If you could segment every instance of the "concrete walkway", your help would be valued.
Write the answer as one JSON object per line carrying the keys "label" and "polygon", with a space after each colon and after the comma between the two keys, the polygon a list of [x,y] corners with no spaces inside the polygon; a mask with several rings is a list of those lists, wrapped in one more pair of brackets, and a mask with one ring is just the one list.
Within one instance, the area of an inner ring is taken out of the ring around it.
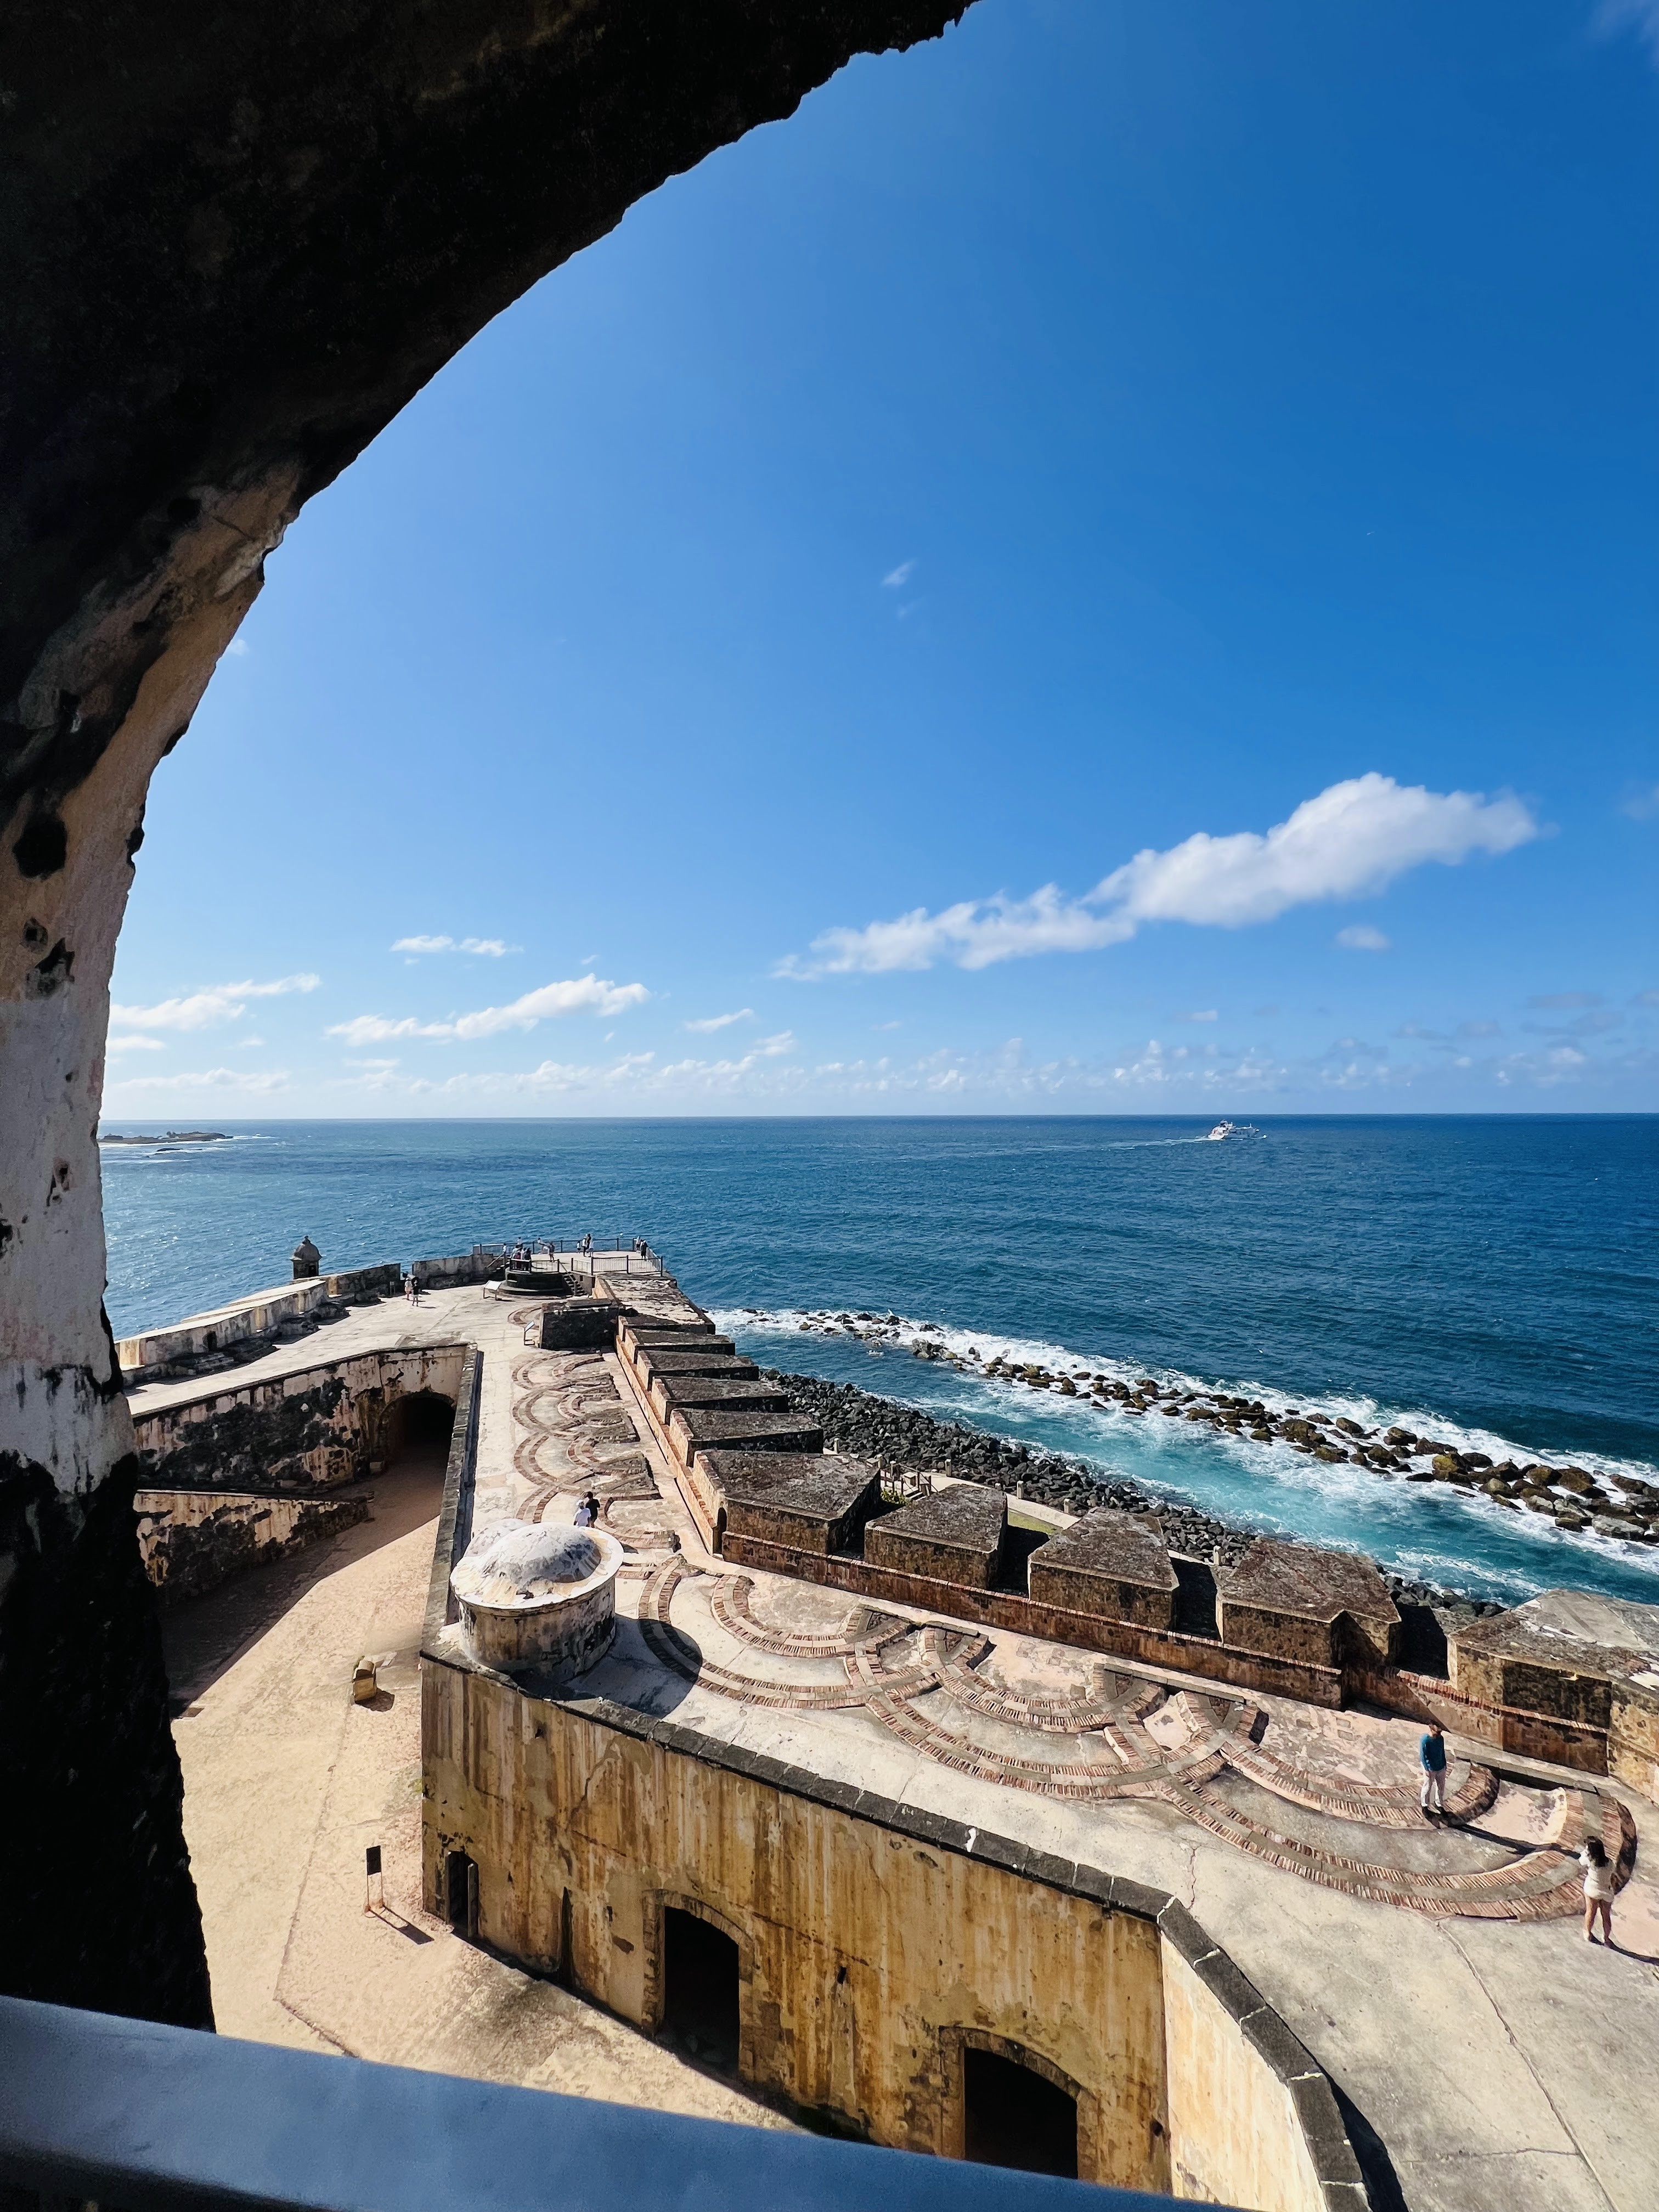
{"label": "concrete walkway", "polygon": [[[294,1559],[246,1577],[169,1617],[166,1638],[175,1702],[187,1701],[174,1726],[185,1780],[185,1825],[203,1910],[217,2026],[225,2034],[768,2127],[787,2124],[772,2112],[593,2007],[477,1949],[422,1913],[419,1899],[420,1705],[416,1655],[442,1478],[441,1461],[401,1466],[379,1481],[371,1521]],[[395,1653],[374,1704],[350,1702],[351,1667],[362,1652]],[[365,1913],[364,1849],[375,1842],[384,1850],[386,1911]]]}

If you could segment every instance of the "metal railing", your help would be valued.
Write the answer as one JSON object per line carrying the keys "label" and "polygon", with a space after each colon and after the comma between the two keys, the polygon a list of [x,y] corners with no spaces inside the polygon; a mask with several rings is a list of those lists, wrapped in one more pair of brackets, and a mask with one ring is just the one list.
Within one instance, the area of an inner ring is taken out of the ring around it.
{"label": "metal railing", "polygon": [[672,2212],[713,2207],[803,2212],[1138,2212],[1170,2201],[996,2168],[872,2148],[805,2133],[760,2130],[327,2056],[0,1996],[0,2185],[130,2212],[252,2212],[252,2207],[305,2207],[305,2212]]}

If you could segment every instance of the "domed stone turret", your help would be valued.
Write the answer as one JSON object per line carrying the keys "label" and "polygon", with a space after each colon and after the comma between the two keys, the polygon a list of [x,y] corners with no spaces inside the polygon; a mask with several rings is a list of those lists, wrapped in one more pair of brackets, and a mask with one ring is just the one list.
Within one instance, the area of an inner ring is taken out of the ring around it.
{"label": "domed stone turret", "polygon": [[450,1578],[468,1637],[478,1658],[488,1665],[507,1668],[533,1667],[572,1677],[592,1667],[609,1647],[615,1630],[615,1577],[624,1557],[620,1542],[605,1530],[508,1519],[491,1522],[475,1534]]}
{"label": "domed stone turret", "polygon": [[321,1254],[307,1234],[292,1253],[293,1278],[295,1281],[319,1276]]}
{"label": "domed stone turret", "polygon": [[473,1539],[453,1577],[458,1591],[498,1604],[565,1595],[568,1585],[586,1579],[601,1563],[599,1547],[586,1529],[559,1524],[532,1523],[511,1519],[495,1523]]}

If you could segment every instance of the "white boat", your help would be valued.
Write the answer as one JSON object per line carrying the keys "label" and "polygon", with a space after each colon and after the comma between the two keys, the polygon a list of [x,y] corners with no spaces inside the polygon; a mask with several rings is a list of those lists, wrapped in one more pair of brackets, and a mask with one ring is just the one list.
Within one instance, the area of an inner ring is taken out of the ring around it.
{"label": "white boat", "polygon": [[1214,1126],[1207,1135],[1206,1141],[1223,1141],[1237,1134],[1235,1125],[1230,1121],[1222,1121]]}

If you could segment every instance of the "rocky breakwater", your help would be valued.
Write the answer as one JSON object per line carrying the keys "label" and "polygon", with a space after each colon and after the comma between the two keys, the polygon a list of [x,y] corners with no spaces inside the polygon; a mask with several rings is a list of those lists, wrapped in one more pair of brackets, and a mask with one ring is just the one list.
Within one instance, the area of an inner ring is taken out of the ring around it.
{"label": "rocky breakwater", "polygon": [[852,1312],[810,1315],[799,1326],[808,1332],[859,1337],[876,1350],[907,1349],[913,1357],[1013,1387],[1054,1394],[1129,1419],[1158,1418],[1206,1425],[1216,1435],[1287,1449],[1328,1464],[1352,1464],[1388,1478],[1449,1486],[1483,1496],[1500,1506],[1546,1516],[1568,1534],[1589,1533],[1637,1544],[1659,1544],[1659,1486],[1632,1474],[1492,1455],[1401,1426],[1368,1425],[1357,1419],[1144,1376],[1131,1378],[1079,1363],[1055,1368],[954,1349],[938,1334],[891,1315]]}
{"label": "rocky breakwater", "polygon": [[[826,1449],[865,1461],[892,1474],[943,1473],[996,1487],[1016,1499],[1028,1499],[1075,1516],[1102,1505],[1157,1515],[1171,1553],[1218,1565],[1238,1565],[1261,1531],[1237,1527],[1191,1505],[1150,1492],[1120,1476],[1103,1475],[1078,1462],[955,1422],[943,1421],[903,1404],[845,1384],[769,1368],[762,1373],[787,1389],[793,1407],[823,1428]],[[1500,1613],[1501,1606],[1388,1572],[1384,1578],[1398,1603],[1430,1606],[1454,1620]]]}

